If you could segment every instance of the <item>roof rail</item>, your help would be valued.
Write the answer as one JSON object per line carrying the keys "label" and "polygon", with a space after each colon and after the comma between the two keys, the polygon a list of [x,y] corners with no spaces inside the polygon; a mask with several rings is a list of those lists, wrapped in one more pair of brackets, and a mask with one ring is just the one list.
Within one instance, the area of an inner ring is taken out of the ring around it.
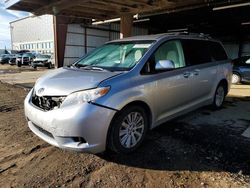
{"label": "roof rail", "polygon": [[199,37],[204,38],[208,38],[209,39],[212,37],[208,34],[200,33],[193,33],[186,31],[182,31],[184,32],[169,32],[166,34],[180,35],[190,35]]}
{"label": "roof rail", "polygon": [[208,34],[200,33],[199,36],[203,38],[211,39],[212,37]]}

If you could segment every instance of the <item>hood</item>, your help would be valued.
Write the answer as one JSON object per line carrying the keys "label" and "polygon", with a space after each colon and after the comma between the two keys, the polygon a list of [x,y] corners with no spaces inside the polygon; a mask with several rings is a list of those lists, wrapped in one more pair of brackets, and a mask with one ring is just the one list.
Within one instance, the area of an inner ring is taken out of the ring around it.
{"label": "hood", "polygon": [[43,88],[43,92],[39,95],[46,96],[65,96],[71,93],[76,91],[89,89],[97,87],[99,83],[106,79],[107,79],[116,75],[121,74],[121,72],[111,72],[91,70],[85,70],[74,68],[60,68],[55,70],[49,71],[49,72],[38,79],[34,87],[35,91],[37,91],[42,88]]}

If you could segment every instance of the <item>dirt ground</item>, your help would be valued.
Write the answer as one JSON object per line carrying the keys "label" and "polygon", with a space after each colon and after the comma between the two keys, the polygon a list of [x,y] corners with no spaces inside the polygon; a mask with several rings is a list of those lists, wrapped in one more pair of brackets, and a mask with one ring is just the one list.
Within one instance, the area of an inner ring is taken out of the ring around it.
{"label": "dirt ground", "polygon": [[168,122],[149,132],[143,145],[135,153],[128,155],[119,155],[109,152],[97,155],[64,151],[55,147],[51,146],[40,139],[29,130],[24,116],[23,107],[23,100],[28,91],[6,84],[0,83],[0,187],[121,187],[178,187],[182,188],[193,187],[216,187],[221,188],[228,187],[250,187],[250,139],[240,135],[250,126],[250,97],[244,96],[228,96],[223,110],[213,111],[207,107],[203,108],[172,121]]}

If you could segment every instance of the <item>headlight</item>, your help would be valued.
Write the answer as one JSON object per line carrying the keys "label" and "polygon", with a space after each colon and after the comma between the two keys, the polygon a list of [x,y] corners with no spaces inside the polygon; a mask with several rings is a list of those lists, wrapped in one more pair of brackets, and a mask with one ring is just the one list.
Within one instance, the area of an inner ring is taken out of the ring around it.
{"label": "headlight", "polygon": [[63,102],[61,106],[62,107],[72,105],[80,104],[86,102],[90,102],[96,100],[96,99],[101,97],[105,95],[109,92],[110,88],[111,87],[103,87],[99,88],[88,90],[76,92],[69,95],[66,98]]}

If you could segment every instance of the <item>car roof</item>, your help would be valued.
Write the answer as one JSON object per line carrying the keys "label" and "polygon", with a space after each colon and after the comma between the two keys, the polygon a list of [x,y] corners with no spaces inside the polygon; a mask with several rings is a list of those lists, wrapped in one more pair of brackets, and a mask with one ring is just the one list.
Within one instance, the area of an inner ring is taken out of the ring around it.
{"label": "car roof", "polygon": [[121,42],[136,41],[158,41],[165,38],[174,38],[191,39],[209,40],[211,41],[218,42],[217,40],[213,39],[208,35],[201,33],[197,33],[179,32],[175,32],[171,33],[165,33],[149,35],[135,36],[125,38],[121,39],[119,39],[108,42],[107,43]]}

